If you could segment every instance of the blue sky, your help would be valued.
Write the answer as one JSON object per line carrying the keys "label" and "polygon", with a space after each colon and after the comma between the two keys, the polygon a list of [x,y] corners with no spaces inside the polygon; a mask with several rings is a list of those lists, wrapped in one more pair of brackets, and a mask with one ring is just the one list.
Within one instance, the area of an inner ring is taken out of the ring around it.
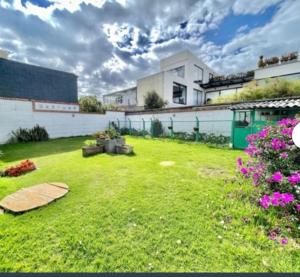
{"label": "blue sky", "polygon": [[11,59],[72,72],[79,76],[78,81],[80,94],[101,94],[135,85],[137,79],[159,71],[159,59],[188,48],[216,71],[223,75],[255,68],[260,55],[271,56],[293,51],[300,51],[299,15],[300,1],[296,0],[184,0],[170,0],[166,1],[152,0],[0,0],[0,48],[8,51]]}

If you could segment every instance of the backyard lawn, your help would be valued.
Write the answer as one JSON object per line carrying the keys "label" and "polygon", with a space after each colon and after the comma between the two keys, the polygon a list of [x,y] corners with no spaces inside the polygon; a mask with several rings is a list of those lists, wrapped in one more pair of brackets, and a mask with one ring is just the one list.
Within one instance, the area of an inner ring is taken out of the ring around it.
{"label": "backyard lawn", "polygon": [[78,271],[82,272],[97,271],[265,271],[300,271],[300,252],[294,244],[280,245],[268,239],[264,226],[275,224],[275,219],[268,215],[251,202],[251,186],[239,184],[231,179],[235,176],[235,160],[243,152],[224,149],[210,148],[204,145],[182,143],[166,140],[155,140],[127,137],[128,143],[134,146],[136,155],[131,156],[102,154],[87,158],[81,157],[81,147],[87,137],[52,140],[47,142],[8,145],[0,147],[4,154],[0,159],[0,169],[26,159],[32,159],[39,169],[17,178],[0,178],[0,199],[21,188],[45,182],[63,182],[69,185],[70,191],[65,197],[45,207],[17,216],[9,214],[0,215],[0,271]]}

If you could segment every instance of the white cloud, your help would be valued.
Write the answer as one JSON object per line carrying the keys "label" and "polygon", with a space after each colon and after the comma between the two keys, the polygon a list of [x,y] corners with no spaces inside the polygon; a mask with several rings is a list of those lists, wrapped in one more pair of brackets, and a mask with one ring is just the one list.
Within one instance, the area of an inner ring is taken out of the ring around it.
{"label": "white cloud", "polygon": [[[258,57],[262,54],[269,56],[300,49],[300,36],[298,36],[300,1],[294,0],[279,1],[279,10],[268,24],[262,27],[253,29],[248,28],[246,33],[246,25],[240,27],[231,41],[222,46],[206,41],[204,35],[206,31],[222,27],[222,21],[226,16],[234,14],[259,14],[272,4],[278,2],[274,0],[264,1],[260,0],[244,1],[227,0],[219,1],[205,0],[201,1],[191,0],[170,0],[166,1],[156,0],[147,1],[135,0],[48,0],[52,3],[47,7],[40,7],[27,1],[23,7],[21,0],[8,1],[0,0],[0,48],[10,51],[10,58],[52,68],[73,72],[79,75],[78,86],[81,94],[99,94],[134,85],[135,80],[159,70],[159,59],[186,48],[194,52],[205,62],[218,72],[226,74],[255,68]],[[227,31],[220,28],[220,32]]]}

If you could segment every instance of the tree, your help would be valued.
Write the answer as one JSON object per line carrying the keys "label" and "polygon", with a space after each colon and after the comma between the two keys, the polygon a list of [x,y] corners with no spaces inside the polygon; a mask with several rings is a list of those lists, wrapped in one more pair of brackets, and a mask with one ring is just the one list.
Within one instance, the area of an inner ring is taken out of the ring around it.
{"label": "tree", "polygon": [[144,99],[145,99],[145,109],[158,109],[164,107],[166,104],[160,96],[154,91],[149,91],[151,92],[148,92]]}
{"label": "tree", "polygon": [[105,111],[104,110],[102,106],[102,103],[99,101],[98,100],[96,96],[84,96],[79,99],[80,111],[85,112],[97,112],[101,113]]}

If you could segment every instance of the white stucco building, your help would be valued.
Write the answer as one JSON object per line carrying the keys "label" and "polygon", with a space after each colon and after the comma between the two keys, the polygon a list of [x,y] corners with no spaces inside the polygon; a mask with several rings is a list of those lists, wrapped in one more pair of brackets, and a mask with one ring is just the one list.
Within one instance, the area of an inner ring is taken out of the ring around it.
{"label": "white stucco building", "polygon": [[189,51],[186,50],[161,60],[160,63],[160,72],[137,80],[137,106],[144,106],[144,99],[147,93],[151,91],[156,91],[167,103],[166,107],[177,107],[197,105],[203,105],[205,97],[204,91],[198,84],[207,82],[213,76],[217,74],[197,57]]}
{"label": "white stucco building", "polygon": [[137,104],[137,88],[135,87],[131,87],[133,88],[130,88],[122,90],[107,94],[103,95],[103,103],[107,105],[111,105],[110,104],[119,106],[120,107],[128,107],[126,108],[135,107]]}
{"label": "white stucco building", "polygon": [[188,50],[184,50],[160,61],[160,72],[137,80],[137,85],[136,87],[104,95],[103,100],[105,104],[114,104],[119,106],[126,107],[130,110],[141,110],[144,106],[144,99],[148,92],[154,91],[160,95],[163,100],[167,102],[166,108],[194,106],[199,106],[210,103],[219,96],[225,96],[240,92],[245,85],[249,82],[255,80],[259,85],[264,83],[267,79],[272,78],[300,79],[300,62],[297,58],[297,53],[293,60],[281,61],[275,64],[269,64],[251,71],[223,76],[219,75],[196,56]]}

